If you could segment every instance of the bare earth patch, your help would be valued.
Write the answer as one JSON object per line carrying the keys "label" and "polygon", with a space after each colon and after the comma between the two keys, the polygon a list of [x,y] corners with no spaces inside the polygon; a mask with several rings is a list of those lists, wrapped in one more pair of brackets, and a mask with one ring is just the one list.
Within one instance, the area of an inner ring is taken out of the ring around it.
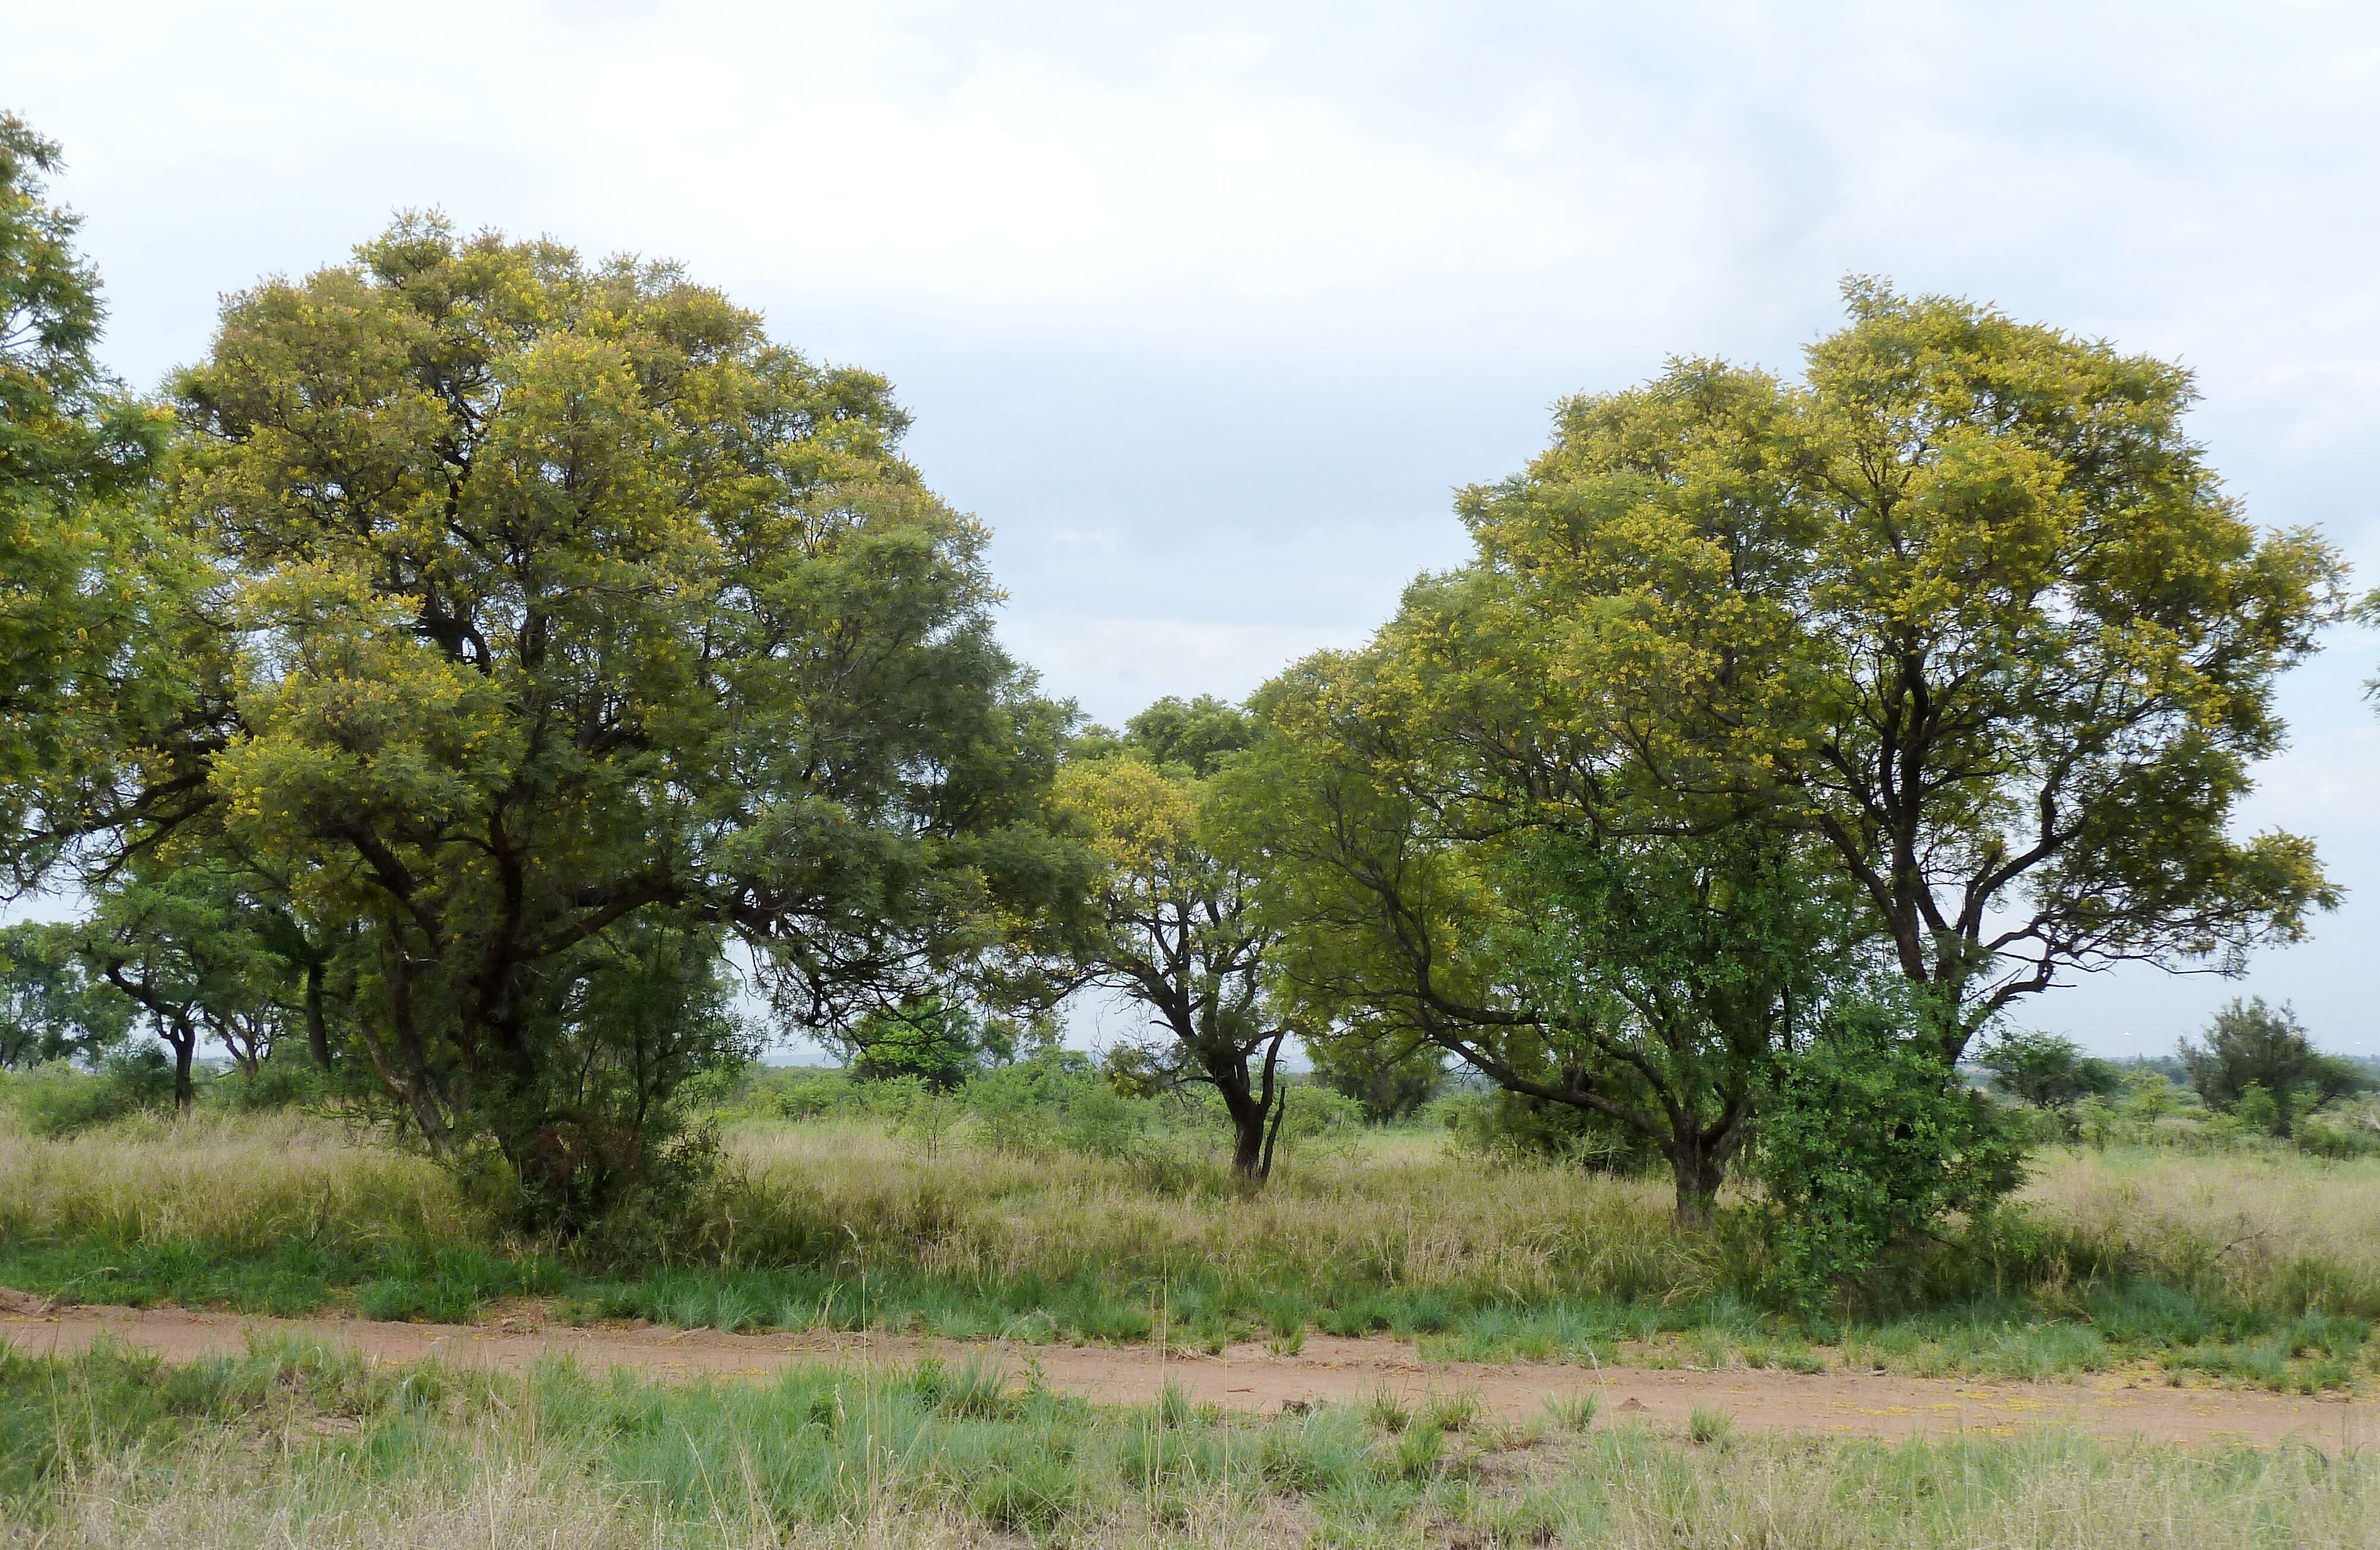
{"label": "bare earth patch", "polygon": [[2112,1378],[2090,1383],[2003,1383],[1863,1374],[1669,1370],[1421,1362],[1402,1341],[1309,1336],[1296,1355],[1247,1344],[1211,1357],[1154,1348],[1046,1346],[849,1334],[733,1335],[712,1330],[539,1326],[527,1307],[494,1324],[455,1326],[340,1319],[275,1319],[164,1308],[51,1307],[15,1297],[0,1308],[0,1338],[26,1355],[73,1354],[107,1337],[176,1362],[244,1350],[251,1338],[299,1338],[355,1347],[373,1362],[445,1362],[519,1372],[541,1358],[567,1357],[592,1372],[622,1367],[658,1378],[768,1377],[788,1367],[820,1363],[907,1366],[929,1355],[954,1363],[979,1362],[1102,1404],[1150,1403],[1172,1383],[1195,1401],[1255,1412],[1393,1396],[1471,1395],[1486,1413],[1512,1422],[1541,1416],[1548,1400],[1597,1394],[1602,1418],[1682,1431],[1694,1410],[1720,1410],[1744,1429],[1895,1440],[1918,1436],[2006,1435],[2029,1427],[2058,1426],[2102,1437],[2182,1443],[2230,1440],[2267,1446],[2292,1439],[2349,1450],[2368,1444],[2370,1405],[2346,1399],[2179,1387]]}

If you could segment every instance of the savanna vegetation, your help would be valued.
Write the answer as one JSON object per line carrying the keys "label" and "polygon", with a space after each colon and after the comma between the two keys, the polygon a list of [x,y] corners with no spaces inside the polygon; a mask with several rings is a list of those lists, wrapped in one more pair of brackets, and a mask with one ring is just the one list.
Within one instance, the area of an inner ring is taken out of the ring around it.
{"label": "savanna vegetation", "polygon": [[[2380,1119],[2368,1070],[2322,1052],[2289,1008],[2238,1000],[2161,1063],[2109,1063],[2026,1024],[2064,977],[2124,963],[2236,973],[2254,946],[2301,939],[2339,896],[2305,837],[2240,826],[2255,768],[2284,746],[2274,686],[2351,607],[2345,563],[2317,532],[2260,529],[2189,434],[2186,370],[1969,302],[1848,281],[1845,320],[1790,377],[1707,359],[1561,405],[1541,456],[1457,500],[1473,558],[1417,581],[1367,644],[1293,662],[1242,704],[1167,697],[1112,729],[1088,722],[1000,645],[987,534],[903,456],[908,418],[882,377],[807,358],[683,270],[403,216],[343,262],[226,297],[208,352],[147,396],[100,367],[101,288],[53,191],[59,149],[0,116],[0,857],[25,915],[0,928],[0,1285],[45,1298],[465,1321],[499,1303],[552,1318],[1181,1345],[1385,1333],[1439,1356],[2041,1376],[2099,1373],[2333,1392],[2368,1385],[2380,1302]],[[39,1543],[492,1540],[933,1543],[996,1531],[1069,1539],[1921,1544],[2118,1523],[2147,1544],[2366,1543],[2374,1497],[2362,1464],[2022,1442],[1884,1449],[1546,1426],[1491,1437],[1454,1415],[1117,1413],[952,1370],[798,1375],[774,1389],[647,1389],[557,1369],[523,1381],[363,1370],[316,1351],[166,1371],[119,1350],[0,1370],[0,1522]],[[1067,1047],[1069,1018],[1097,996],[1135,1031],[1096,1057]],[[832,1070],[761,1063],[796,1036],[840,1057]]]}

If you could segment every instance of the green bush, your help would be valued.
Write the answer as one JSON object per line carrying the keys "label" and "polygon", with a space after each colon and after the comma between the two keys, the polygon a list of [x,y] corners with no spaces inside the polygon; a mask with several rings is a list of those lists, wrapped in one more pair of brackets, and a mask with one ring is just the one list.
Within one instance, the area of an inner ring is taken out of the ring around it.
{"label": "green bush", "polygon": [[1430,1106],[1441,1117],[1455,1149],[1487,1159],[1530,1160],[1554,1158],[1602,1172],[1632,1176],[1663,1164],[1652,1139],[1596,1112],[1500,1090],[1481,1094],[1458,1094]]}
{"label": "green bush", "polygon": [[174,1104],[174,1069],[164,1049],[150,1046],[105,1057],[96,1069],[85,1069],[66,1061],[51,1061],[9,1077],[0,1090],[25,1127],[42,1135],[59,1136],[148,1110],[170,1111]]}
{"label": "green bush", "polygon": [[1965,1088],[1920,1032],[1921,1020],[1886,1000],[1852,1002],[1840,1010],[1827,1032],[1789,1060],[1763,1108],[1756,1169],[1767,1191],[1766,1226],[1774,1257],[1767,1289],[1789,1302],[1813,1307],[1830,1295],[1848,1298],[1854,1282],[1888,1256],[1926,1239],[1949,1215],[1985,1213],[2022,1181],[2022,1143],[2003,1112],[1983,1095]]}
{"label": "green bush", "polygon": [[2338,1160],[2380,1155],[2380,1134],[2361,1126],[2309,1116],[2295,1126],[2295,1142],[2301,1150],[2313,1156]]}
{"label": "green bush", "polygon": [[262,1112],[321,1104],[331,1095],[327,1079],[304,1052],[282,1048],[267,1056],[252,1075],[234,1069],[209,1083],[205,1090],[209,1103],[237,1112]]}

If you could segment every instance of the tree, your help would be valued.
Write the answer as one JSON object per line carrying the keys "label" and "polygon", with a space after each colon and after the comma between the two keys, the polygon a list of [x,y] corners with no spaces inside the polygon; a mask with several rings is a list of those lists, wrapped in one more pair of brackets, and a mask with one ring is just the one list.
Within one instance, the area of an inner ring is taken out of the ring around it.
{"label": "tree", "polygon": [[52,1060],[69,1060],[90,1064],[118,1047],[129,1032],[132,1006],[97,977],[75,953],[76,928],[57,923],[19,922],[0,928],[0,1070],[19,1070]]}
{"label": "tree", "polygon": [[2070,1109],[2087,1097],[2108,1098],[2123,1087],[2122,1076],[2112,1063],[2084,1055],[2072,1041],[2048,1033],[2019,1031],[2003,1035],[1984,1051],[1977,1063],[1992,1074],[1997,1086],[2026,1104],[2066,1120],[2071,1129]]}
{"label": "tree", "polygon": [[841,1042],[848,1047],[853,1073],[864,1081],[916,1079],[932,1093],[951,1092],[988,1065],[1003,1064],[1015,1054],[1014,1028],[1000,1021],[981,1019],[963,999],[929,992],[888,1008],[870,1009]]}
{"label": "tree", "polygon": [[1252,743],[1256,731],[1245,712],[1204,696],[1195,702],[1162,699],[1131,720],[1123,737],[1097,733],[1059,775],[1060,802],[1068,831],[1088,848],[1100,866],[1091,889],[1091,917],[1075,955],[1076,983],[1117,991],[1150,1013],[1157,1040],[1123,1055],[1117,1068],[1143,1085],[1200,1084],[1215,1089],[1232,1123],[1233,1167],[1248,1181],[1268,1178],[1287,1093],[1278,1059],[1293,1027],[1266,979],[1276,932],[1257,908],[1255,860],[1239,842],[1213,798],[1213,781],[1225,760]]}
{"label": "tree", "polygon": [[1366,1045],[1344,1039],[1318,1041],[1309,1050],[1316,1079],[1324,1086],[1359,1103],[1368,1122],[1381,1124],[1412,1117],[1438,1096],[1445,1083],[1445,1056],[1439,1047],[1418,1040],[1400,1045]]}
{"label": "tree", "polygon": [[180,866],[146,857],[117,873],[94,899],[91,918],[78,929],[77,951],[89,971],[140,1010],[148,1029],[173,1055],[175,1106],[187,1114],[194,1098],[194,1062],[200,1045],[211,1037],[251,1078],[281,1033],[295,1020],[298,977],[290,962],[273,952],[257,928],[266,914],[243,889],[244,878],[203,861]]}
{"label": "tree", "polygon": [[1257,704],[1275,734],[1232,773],[1235,798],[1269,861],[1268,913],[1286,923],[1280,974],[1313,1028],[1309,1046],[1400,1050],[1422,1042],[1449,1053],[1512,1093],[1598,1115],[1641,1136],[1670,1162],[1681,1219],[1706,1221],[1729,1164],[1749,1139],[1758,1096],[1781,1056],[1808,1035],[1849,942],[1841,906],[1796,835],[1751,819],[1716,821],[1711,832],[1629,832],[1620,817],[1679,816],[1652,794],[1622,798],[1597,816],[1532,785],[1509,757],[1521,739],[1546,737],[1537,680],[1479,673],[1467,645],[1488,627],[1427,583],[1367,652],[1312,659],[1262,692]]}
{"label": "tree", "polygon": [[1494,667],[1548,677],[1541,734],[1516,737],[1485,716],[1474,735],[1547,800],[1608,807],[1617,745],[1627,770],[1682,795],[1760,794],[1820,838],[1905,978],[1948,996],[1937,1033],[1951,1061],[2006,1007],[2070,974],[2131,961],[2234,970],[2251,945],[2301,937],[2309,914],[2338,900],[2302,837],[2230,833],[2253,763],[2281,745],[2272,684],[2341,608],[2338,556],[2309,530],[2259,535],[2182,428],[2195,391],[2186,370],[1953,299],[1901,297],[1875,281],[1850,282],[1850,325],[1813,346],[1798,386],[1708,362],[1681,362],[1648,387],[1565,403],[1554,445],[1520,478],[1462,497],[1483,578],[1515,625],[1480,638],[1511,645]]}
{"label": "tree", "polygon": [[170,418],[125,395],[92,357],[104,310],[95,270],[75,247],[79,217],[47,200],[44,177],[59,169],[59,149],[12,115],[0,114],[0,893],[35,885],[86,828],[139,805],[169,806],[188,788],[188,751],[170,757],[188,738],[188,706],[207,657],[189,630],[188,606],[207,579],[188,547],[159,521],[152,497]]}
{"label": "tree", "polygon": [[2227,1111],[2240,1105],[2252,1086],[2262,1090],[2275,1106],[2271,1127],[2276,1135],[2290,1135],[2295,1117],[2318,1104],[2371,1086],[2370,1077],[2354,1064],[2314,1049],[2289,1006],[2272,1009],[2260,998],[2232,1000],[2217,1012],[2200,1045],[2185,1039],[2177,1049],[2193,1087],[2209,1108]]}
{"label": "tree", "polygon": [[285,884],[288,912],[334,955],[349,1039],[431,1152],[450,1157],[484,1137],[508,1159],[542,1221],[582,1226],[640,1176],[682,1078],[747,1047],[723,1010],[726,944],[740,939],[783,1016],[819,1029],[997,962],[1068,878],[1066,854],[1040,825],[1064,716],[995,643],[982,528],[936,500],[896,452],[906,420],[879,377],[818,367],[765,338],[759,319],[667,266],[621,260],[592,266],[553,243],[458,237],[438,218],[406,218],[346,265],[230,297],[211,355],[175,385],[188,441],[174,506],[237,581],[225,610],[241,652],[233,734],[208,764],[203,814],[224,851]]}

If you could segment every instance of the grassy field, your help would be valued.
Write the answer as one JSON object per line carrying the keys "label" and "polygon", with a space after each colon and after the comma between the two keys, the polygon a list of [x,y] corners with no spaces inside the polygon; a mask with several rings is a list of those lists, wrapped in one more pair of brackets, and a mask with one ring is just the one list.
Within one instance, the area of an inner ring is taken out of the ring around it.
{"label": "grassy field", "polygon": [[1738,1435],[1723,1413],[1697,1415],[1687,1437],[1662,1436],[1575,1408],[1516,1427],[1483,1423],[1458,1394],[1414,1407],[1385,1401],[1252,1420],[1200,1411],[1173,1396],[1146,1410],[1101,1409],[1037,1390],[1014,1391],[965,1369],[801,1370],[773,1385],[648,1386],[552,1365],[526,1379],[364,1366],[339,1353],[286,1346],[176,1370],[105,1349],[67,1362],[0,1358],[0,1539],[30,1547],[171,1545],[179,1550],[281,1544],[334,1546],[916,1546],[1030,1543],[1100,1545],[1523,1545],[1845,1547],[1933,1546],[2341,1547],[2380,1543],[2380,1472],[2369,1459],[2296,1447],[2263,1452],[2105,1446],[2055,1434],[1893,1447]]}
{"label": "grassy field", "polygon": [[2036,1376],[2145,1365],[2183,1379],[2304,1388],[2356,1385],[2371,1375],[2370,1320],[2380,1312],[2380,1162],[2138,1149],[2056,1149],[2039,1157],[2022,1209],[1986,1231],[1942,1244],[1855,1318],[1807,1324],[1762,1312],[1749,1297],[1759,1252],[1747,1234],[1682,1234],[1669,1220],[1666,1185],[1531,1163],[1487,1167],[1431,1136],[1374,1132],[1305,1151],[1254,1198],[1212,1166],[937,1144],[931,1150],[865,1121],[750,1122],[729,1132],[730,1169],[666,1258],[625,1271],[512,1239],[431,1165],[340,1127],[287,1115],[124,1123],[55,1141],[0,1128],[0,1284],[82,1302],[176,1302],[278,1314],[351,1306],[372,1317],[466,1320],[494,1299],[539,1297],[561,1318],[626,1317],[727,1328],[886,1327],[958,1337],[1142,1341],[1160,1328],[1185,1347],[1257,1338],[1294,1346],[1307,1331],[1395,1333],[1440,1356],[1819,1366],[1864,1363],[1923,1373]]}

